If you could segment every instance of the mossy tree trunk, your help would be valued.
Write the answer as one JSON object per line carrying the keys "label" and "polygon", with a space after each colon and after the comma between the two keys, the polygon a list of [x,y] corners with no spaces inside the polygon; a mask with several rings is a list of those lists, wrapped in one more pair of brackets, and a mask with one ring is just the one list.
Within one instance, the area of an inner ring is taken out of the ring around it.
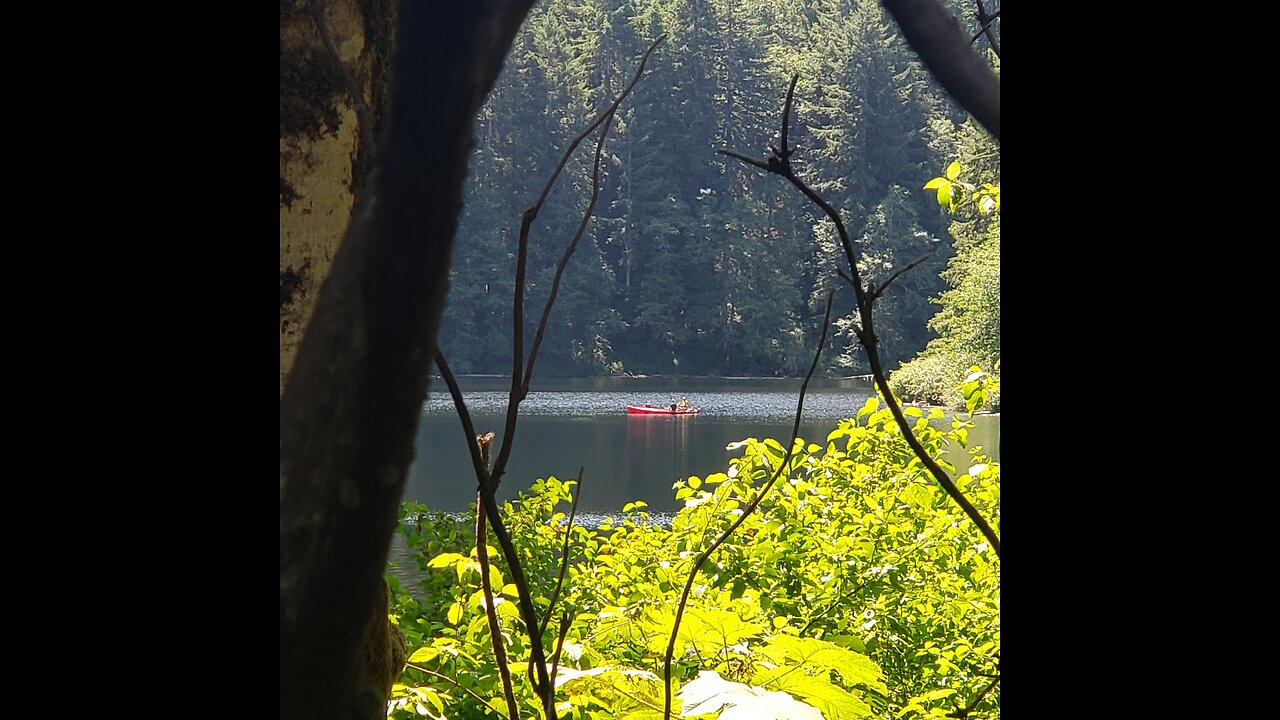
{"label": "mossy tree trunk", "polygon": [[[323,285],[282,391],[280,427],[281,597],[280,694],[281,719],[349,719],[370,713],[359,702],[361,636],[375,607],[414,445],[421,405],[425,397],[472,138],[473,119],[493,83],[514,36],[534,0],[477,0],[459,3],[404,2],[398,9],[388,109],[378,139],[374,171],[365,185]],[[282,204],[287,187],[282,171]]]}

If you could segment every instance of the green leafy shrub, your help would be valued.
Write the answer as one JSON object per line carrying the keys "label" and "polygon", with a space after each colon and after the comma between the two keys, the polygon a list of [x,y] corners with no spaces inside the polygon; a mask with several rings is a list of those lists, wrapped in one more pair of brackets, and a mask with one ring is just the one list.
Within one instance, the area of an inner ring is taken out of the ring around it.
{"label": "green leafy shrub", "polygon": [[[793,717],[858,718],[913,718],[953,713],[981,695],[968,717],[999,718],[999,689],[981,694],[999,668],[999,561],[972,523],[922,468],[887,410],[875,398],[817,443],[798,439],[791,457],[777,440],[748,438],[729,447],[743,451],[722,473],[684,479],[673,488],[684,506],[667,529],[650,522],[642,502],[627,504],[620,519],[595,529],[574,527],[564,587],[542,638],[550,649],[564,632],[556,679],[558,716],[566,718],[660,718],[664,703],[663,662],[683,587],[697,556],[735,520],[784,460],[787,466],[766,499],[704,565],[693,586],[674,644],[672,671],[674,706],[712,719],[731,707],[788,708]],[[424,603],[398,592],[396,614],[410,644],[410,665],[393,691],[392,718],[506,716],[490,641],[473,542],[458,534],[458,522],[405,523],[409,545],[422,553]],[[565,513],[575,482],[548,477],[503,507],[504,518],[520,551],[540,614],[546,614],[559,572]],[[999,465],[968,443],[969,417],[907,406],[917,436],[993,526],[999,528]],[[527,673],[527,631],[515,609],[516,595],[491,547],[491,582],[522,716],[541,716]],[[974,378],[967,394],[978,410],[992,378]]]}

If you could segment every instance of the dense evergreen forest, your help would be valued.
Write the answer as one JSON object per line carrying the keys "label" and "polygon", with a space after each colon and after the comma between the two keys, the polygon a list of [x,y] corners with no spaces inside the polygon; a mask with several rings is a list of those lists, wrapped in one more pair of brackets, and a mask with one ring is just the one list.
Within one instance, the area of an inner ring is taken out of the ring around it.
{"label": "dense evergreen forest", "polygon": [[[791,75],[800,73],[792,138],[805,179],[841,212],[862,256],[862,277],[880,280],[928,252],[929,259],[896,282],[877,304],[882,356],[891,370],[921,351],[935,335],[931,326],[955,242],[948,215],[922,186],[965,149],[978,154],[971,125],[925,71],[876,0],[546,0],[530,12],[479,119],[439,344],[457,373],[509,373],[512,288],[520,213],[532,204],[572,138],[629,80],[644,49],[659,34],[667,36],[619,116],[608,144],[597,211],[567,270],[539,362],[540,375],[583,376],[615,373],[744,376],[798,376],[813,354],[827,289],[837,288],[835,307],[844,312],[820,369],[829,376],[867,372],[850,327],[856,313],[851,289],[835,275],[842,261],[834,229],[792,188],[716,151],[725,148],[763,158],[779,127],[782,100]],[[589,153],[578,153],[557,184],[532,229],[527,308],[542,308],[554,269],[587,204]],[[529,312],[527,338],[539,314]]]}

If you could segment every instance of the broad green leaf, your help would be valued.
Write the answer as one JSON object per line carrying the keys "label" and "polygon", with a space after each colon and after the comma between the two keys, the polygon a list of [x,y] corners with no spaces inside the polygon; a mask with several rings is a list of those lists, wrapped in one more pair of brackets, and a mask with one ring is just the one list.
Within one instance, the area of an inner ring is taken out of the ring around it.
{"label": "broad green leaf", "polygon": [[946,178],[937,177],[929,181],[922,189],[935,189],[941,186],[951,184]]}
{"label": "broad green leaf", "polygon": [[[693,646],[700,654],[714,655],[744,639],[760,634],[763,630],[761,626],[745,622],[734,612],[714,608],[692,607],[687,606],[677,633],[675,651],[681,655],[687,647]],[[647,647],[651,652],[664,653],[669,640],[674,620],[675,609],[674,604],[649,610],[640,624],[641,630],[648,638]]]}
{"label": "broad green leaf", "polygon": [[866,646],[862,639],[851,635],[840,635],[832,638],[832,642],[842,647],[848,648],[860,653],[867,654]]}
{"label": "broad green leaf", "polygon": [[456,626],[460,622],[464,609],[463,603],[459,601],[455,601],[450,607],[447,614],[447,618],[449,623]]}
{"label": "broad green leaf", "polygon": [[449,552],[437,556],[431,559],[428,564],[428,568],[441,568],[453,565],[460,562],[468,562],[467,557],[457,553]]}
{"label": "broad green leaf", "polygon": [[434,647],[427,646],[418,649],[408,657],[408,662],[420,663],[429,662],[435,658],[440,654],[440,650]]}
{"label": "broad green leaf", "polygon": [[951,196],[952,186],[949,182],[947,185],[939,186],[937,190],[937,200],[940,206],[949,206],[951,203]]}
{"label": "broad green leaf", "polygon": [[773,638],[768,645],[760,650],[761,654],[774,660],[776,664],[795,664],[813,672],[831,670],[838,671],[845,685],[864,685],[887,693],[881,669],[867,656],[839,646],[831,642],[812,638],[802,638],[785,635],[780,635]]}
{"label": "broad green leaf", "polygon": [[786,451],[779,442],[771,438],[766,438],[763,442],[764,447],[767,452],[777,458],[781,459],[786,456]]}
{"label": "broad green leaf", "polygon": [[961,167],[958,161],[952,161],[948,167],[946,173],[947,179],[954,181],[961,171]]}
{"label": "broad green leaf", "polygon": [[857,416],[860,420],[865,415],[875,412],[879,406],[879,399],[876,397],[869,397],[865,402],[863,407],[859,411]]}

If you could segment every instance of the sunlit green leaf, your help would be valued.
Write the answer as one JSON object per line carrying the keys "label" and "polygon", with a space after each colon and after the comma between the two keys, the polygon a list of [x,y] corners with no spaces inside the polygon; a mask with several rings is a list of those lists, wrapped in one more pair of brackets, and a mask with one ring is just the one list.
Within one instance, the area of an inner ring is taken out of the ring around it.
{"label": "sunlit green leaf", "polygon": [[421,663],[427,663],[437,657],[440,653],[438,648],[427,646],[418,649],[408,657],[408,662]]}
{"label": "sunlit green leaf", "polygon": [[452,552],[441,554],[431,559],[428,564],[428,568],[441,568],[454,565],[459,562],[466,562],[468,558],[458,553]]}

